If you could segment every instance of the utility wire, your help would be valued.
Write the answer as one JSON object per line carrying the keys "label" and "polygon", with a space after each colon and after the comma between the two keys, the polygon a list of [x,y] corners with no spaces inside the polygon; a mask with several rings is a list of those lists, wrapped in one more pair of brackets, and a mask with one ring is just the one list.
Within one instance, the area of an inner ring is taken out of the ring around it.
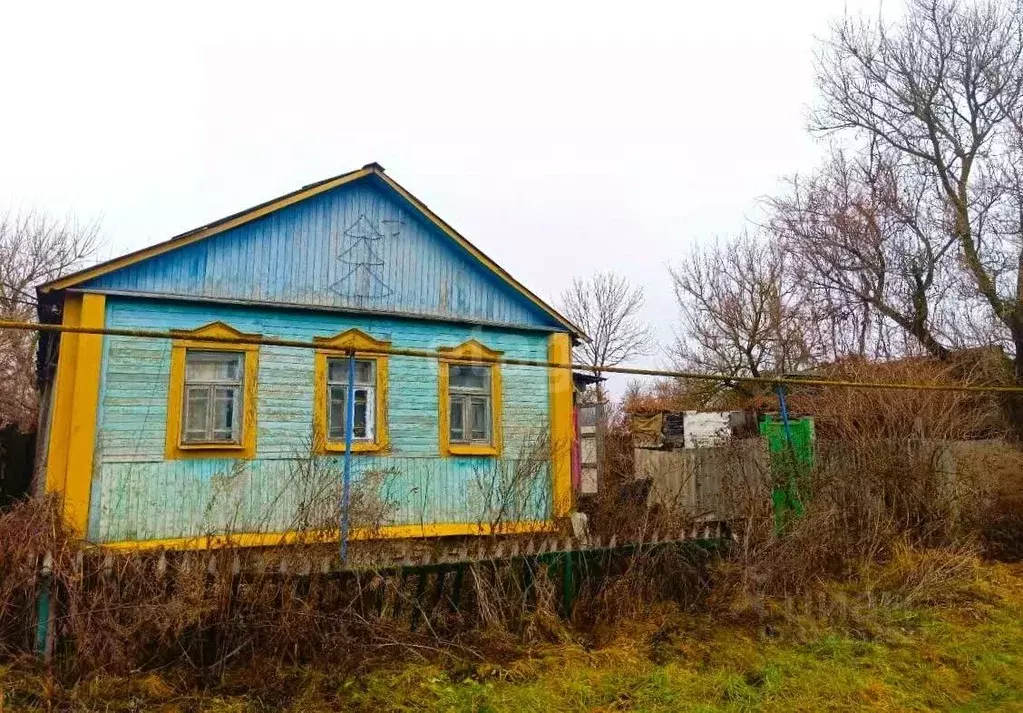
{"label": "utility wire", "polygon": [[[980,385],[860,381],[794,377],[756,377],[620,366],[601,366],[507,357],[490,357],[481,355],[470,358],[472,362],[531,367],[566,369],[580,371],[674,378],[725,383],[739,382],[768,385],[809,386],[867,389],[916,390],[943,392],[1009,393],[1023,393],[1022,386],[988,386]],[[0,330],[7,329],[27,331],[115,336],[171,340],[186,339],[216,343],[275,346],[308,349],[331,350],[331,346],[324,342],[261,337],[231,336],[197,336],[188,331],[176,330],[166,331],[75,326],[4,320],[0,320]],[[421,350],[417,349],[359,347],[358,353],[458,361],[469,361],[444,351]],[[351,350],[335,348],[334,351],[345,353]]]}

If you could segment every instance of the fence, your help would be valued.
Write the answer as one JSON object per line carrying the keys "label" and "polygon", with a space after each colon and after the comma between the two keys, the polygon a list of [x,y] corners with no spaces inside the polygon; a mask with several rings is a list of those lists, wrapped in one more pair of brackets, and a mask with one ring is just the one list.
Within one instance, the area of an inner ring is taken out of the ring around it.
{"label": "fence", "polygon": [[[703,522],[682,532],[653,533],[638,541],[565,538],[498,538],[429,548],[412,542],[352,549],[347,563],[334,551],[296,546],[267,550],[134,552],[125,554],[79,549],[60,571],[53,553],[30,554],[24,568],[32,574],[19,603],[25,612],[35,608],[35,616],[21,621],[20,630],[4,643],[51,657],[55,650],[73,652],[75,635],[92,616],[99,600],[103,609],[155,610],[172,604],[185,592],[213,601],[229,618],[243,601],[268,595],[282,610],[299,608],[332,618],[340,612],[354,620],[385,620],[414,632],[421,627],[435,627],[454,615],[476,625],[485,617],[486,597],[480,586],[501,591],[502,607],[517,599],[527,608],[536,606],[541,590],[553,596],[558,613],[570,619],[581,591],[594,592],[628,570],[636,556],[672,555],[697,558],[723,543],[729,534],[721,522]],[[224,654],[207,650],[224,636],[211,627],[207,634],[210,640],[198,646],[209,659]],[[144,578],[148,599],[140,603],[132,594],[131,580]]]}
{"label": "fence", "polygon": [[[581,588],[593,587],[628,565],[629,558],[637,553],[678,552],[719,542],[728,534],[718,521],[727,517],[725,491],[736,482],[761,486],[770,468],[762,440],[720,449],[699,449],[661,454],[637,454],[637,473],[655,468],[651,498],[655,503],[711,518],[711,523],[685,533],[657,533],[636,542],[535,539],[487,540],[456,551],[410,551],[394,556],[390,563],[360,564],[357,555],[343,568],[334,554],[316,558],[295,547],[286,553],[214,551],[116,555],[78,549],[70,562],[55,563],[56,554],[34,553],[20,567],[29,571],[31,583],[22,593],[21,610],[36,611],[15,627],[17,634],[41,651],[53,651],[53,641],[65,641],[84,611],[80,605],[101,592],[115,598],[125,591],[127,574],[143,576],[159,603],[187,589],[190,582],[202,592],[226,581],[225,605],[228,611],[257,583],[272,582],[271,610],[276,611],[295,601],[315,613],[329,600],[359,614],[406,622],[411,629],[453,612],[464,614],[478,604],[467,591],[466,579],[510,582],[525,600],[535,595],[540,578],[559,594],[561,614],[571,616]],[[764,379],[748,380],[753,383],[850,388],[1019,393],[1019,387],[985,387],[954,384],[895,384],[807,379]],[[140,330],[103,330],[0,323],[0,327],[169,339],[173,334]],[[616,367],[605,372],[729,381],[721,375]],[[591,368],[586,365],[558,364],[532,360],[483,358],[487,362],[556,369]],[[303,349],[319,347],[314,343],[289,340],[233,338],[226,341]],[[851,464],[841,445],[817,444],[818,452],[832,454],[816,463]],[[906,443],[921,457],[947,461],[948,444],[926,449],[919,440]],[[443,353],[394,348],[385,353],[425,359],[445,358]],[[942,465],[949,493],[956,491],[956,470]],[[128,610],[132,603],[126,600],[118,609]]]}
{"label": "fence", "polygon": [[[737,439],[721,447],[664,451],[640,448],[634,449],[635,479],[650,481],[649,503],[671,511],[681,511],[692,517],[728,518],[727,510],[728,488],[771,488],[771,461],[768,445],[761,439]],[[950,441],[927,439],[899,441],[884,439],[859,443],[822,439],[815,442],[813,472],[825,477],[869,471],[877,465],[877,450],[883,450],[889,455],[893,448],[904,453],[908,461],[927,465],[938,477],[927,485],[937,487],[939,492],[934,494],[944,503],[953,518],[964,487],[957,474],[964,465],[975,465],[985,457],[1006,447],[1000,440]]]}

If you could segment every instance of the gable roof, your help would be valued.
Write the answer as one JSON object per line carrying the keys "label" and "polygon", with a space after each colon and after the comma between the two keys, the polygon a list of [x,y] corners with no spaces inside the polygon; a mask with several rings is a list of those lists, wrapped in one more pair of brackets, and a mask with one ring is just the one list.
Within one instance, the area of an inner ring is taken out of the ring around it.
{"label": "gable roof", "polygon": [[487,270],[524,297],[577,338],[588,339],[583,331],[519,282],[495,262],[428,208],[425,204],[388,176],[381,165],[374,162],[359,169],[313,183],[291,192],[156,244],[98,264],[39,286],[37,290],[43,294],[71,288],[138,263],[179,249],[222,233],[341,186],[370,177],[375,176],[406,201],[428,221],[451,239]]}

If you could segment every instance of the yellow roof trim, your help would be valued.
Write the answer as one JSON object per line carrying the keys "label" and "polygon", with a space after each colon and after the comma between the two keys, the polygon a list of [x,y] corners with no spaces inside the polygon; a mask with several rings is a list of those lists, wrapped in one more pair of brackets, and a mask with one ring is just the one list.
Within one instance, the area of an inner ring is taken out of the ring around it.
{"label": "yellow roof trim", "polygon": [[589,340],[585,332],[551,307],[515,279],[495,262],[486,255],[434,213],[421,201],[380,170],[378,175],[394,190],[420,210],[423,214],[443,232],[453,239],[464,248],[485,267],[497,275],[546,313],[579,337]]}
{"label": "yellow roof trim", "polygon": [[583,331],[533,293],[434,213],[421,201],[388,176],[379,164],[371,163],[360,169],[316,183],[215,222],[157,244],[102,263],[43,285],[38,288],[43,293],[62,290],[216,235],[317,195],[374,174],[378,176],[393,190],[410,203],[432,223],[467,251],[471,256],[571,332],[582,339],[589,339]]}
{"label": "yellow roof trim", "polygon": [[345,184],[375,173],[374,169],[366,167],[298,190],[210,224],[179,235],[160,243],[99,264],[40,286],[39,291],[47,292],[65,289],[129,266],[150,258],[155,257],[213,236],[257,219],[276,211]]}

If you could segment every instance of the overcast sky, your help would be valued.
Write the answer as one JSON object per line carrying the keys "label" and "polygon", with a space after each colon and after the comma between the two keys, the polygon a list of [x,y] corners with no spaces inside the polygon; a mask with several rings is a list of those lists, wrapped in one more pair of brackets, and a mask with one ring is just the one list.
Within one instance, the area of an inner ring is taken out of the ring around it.
{"label": "overcast sky", "polygon": [[[667,268],[692,242],[737,232],[756,211],[757,199],[777,189],[780,176],[811,169],[824,148],[805,133],[806,110],[814,97],[812,57],[816,41],[843,12],[876,11],[878,0],[753,0],[744,2],[490,3],[167,3],[161,13],[150,3],[4,3],[0,9],[0,79],[5,101],[0,116],[0,208],[37,208],[102,220],[105,258],[151,244],[316,180],[379,161],[391,175],[530,288],[553,303],[575,275],[614,269],[645,288],[647,318],[668,343],[675,312]],[[642,361],[663,365],[663,354]]]}

